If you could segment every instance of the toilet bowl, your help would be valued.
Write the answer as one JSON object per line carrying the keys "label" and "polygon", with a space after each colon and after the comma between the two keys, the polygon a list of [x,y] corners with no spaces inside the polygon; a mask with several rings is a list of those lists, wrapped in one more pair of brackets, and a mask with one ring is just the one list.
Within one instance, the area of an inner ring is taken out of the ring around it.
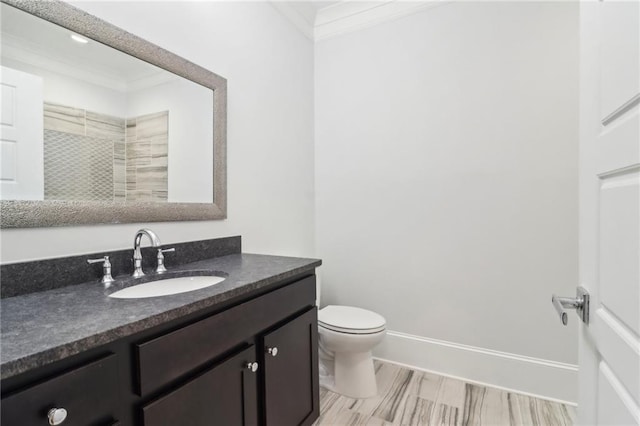
{"label": "toilet bowl", "polygon": [[371,351],[383,339],[386,332],[386,323],[384,317],[374,312],[359,308],[347,306],[329,305],[319,311],[318,316],[320,376],[320,382],[321,386],[340,394],[354,398],[366,398],[375,396],[377,392],[377,387]]}

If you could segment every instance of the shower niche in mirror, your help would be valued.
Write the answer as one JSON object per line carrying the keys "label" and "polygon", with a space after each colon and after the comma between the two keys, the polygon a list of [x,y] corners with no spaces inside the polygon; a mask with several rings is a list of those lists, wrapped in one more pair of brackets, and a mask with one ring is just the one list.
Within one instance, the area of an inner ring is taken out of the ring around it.
{"label": "shower niche in mirror", "polygon": [[2,227],[64,226],[78,224],[221,219],[226,217],[226,79],[63,2],[1,0],[1,82],[2,108],[0,134],[0,198]]}

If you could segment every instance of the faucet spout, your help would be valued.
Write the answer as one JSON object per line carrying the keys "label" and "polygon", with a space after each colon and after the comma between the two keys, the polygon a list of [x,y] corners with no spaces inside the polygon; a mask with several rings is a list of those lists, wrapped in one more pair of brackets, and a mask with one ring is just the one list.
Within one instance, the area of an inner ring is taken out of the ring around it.
{"label": "faucet spout", "polygon": [[136,278],[140,277],[144,275],[142,268],[142,254],[140,249],[142,238],[146,235],[151,242],[152,246],[156,248],[161,247],[161,242],[157,235],[151,230],[146,228],[138,230],[135,236],[134,241],[134,252],[133,256],[134,264],[134,268],[133,277]]}
{"label": "faucet spout", "polygon": [[136,233],[134,241],[134,249],[140,247],[141,241],[143,236],[147,236],[151,242],[153,247],[160,247],[161,245],[160,239],[158,237],[152,230],[144,228],[146,229],[141,229]]}

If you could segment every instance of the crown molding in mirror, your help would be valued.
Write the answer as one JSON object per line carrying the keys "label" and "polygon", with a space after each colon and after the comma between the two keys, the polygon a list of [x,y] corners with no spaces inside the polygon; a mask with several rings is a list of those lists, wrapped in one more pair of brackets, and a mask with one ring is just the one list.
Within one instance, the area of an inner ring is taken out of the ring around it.
{"label": "crown molding in mirror", "polygon": [[0,228],[46,227],[94,224],[225,219],[227,215],[226,148],[227,106],[227,84],[226,79],[175,54],[59,0],[46,1],[36,0],[0,0],[2,2],[128,54],[213,90],[213,147],[213,203],[163,203],[141,202],[132,203],[84,201],[24,201],[0,200]]}

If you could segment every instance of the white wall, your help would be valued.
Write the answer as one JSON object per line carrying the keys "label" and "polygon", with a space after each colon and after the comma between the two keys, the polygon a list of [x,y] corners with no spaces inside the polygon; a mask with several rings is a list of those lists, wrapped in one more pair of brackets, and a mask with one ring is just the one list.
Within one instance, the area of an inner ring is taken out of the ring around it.
{"label": "white wall", "polygon": [[72,77],[67,76],[44,68],[3,57],[2,64],[43,78],[43,94],[45,102],[61,104],[117,117],[123,117],[126,110],[126,93],[111,89]]}
{"label": "white wall", "polygon": [[213,135],[213,91],[200,85],[176,76],[176,78],[162,84],[130,92],[127,98],[127,112],[126,117],[130,118],[162,111],[168,111],[169,126],[168,165],[168,202],[209,203],[213,202]]}
{"label": "white wall", "polygon": [[220,2],[81,2],[74,4],[89,12],[165,48],[221,75],[228,78],[228,219],[223,221],[107,225],[55,228],[4,230],[0,233],[3,263],[131,247],[135,231],[145,225],[156,231],[164,243],[238,235],[243,235],[243,251],[302,256],[312,256],[314,251],[313,166],[313,45],[267,3]]}
{"label": "white wall", "polygon": [[577,317],[571,314],[569,327],[562,327],[550,303],[552,293],[575,295],[577,272],[578,5],[570,3],[453,2],[391,22],[315,44],[316,163],[316,225],[317,255],[322,258],[322,304],[352,304],[377,311],[386,317],[390,334],[376,355],[452,375],[566,400],[575,400],[575,378],[577,358]]}

